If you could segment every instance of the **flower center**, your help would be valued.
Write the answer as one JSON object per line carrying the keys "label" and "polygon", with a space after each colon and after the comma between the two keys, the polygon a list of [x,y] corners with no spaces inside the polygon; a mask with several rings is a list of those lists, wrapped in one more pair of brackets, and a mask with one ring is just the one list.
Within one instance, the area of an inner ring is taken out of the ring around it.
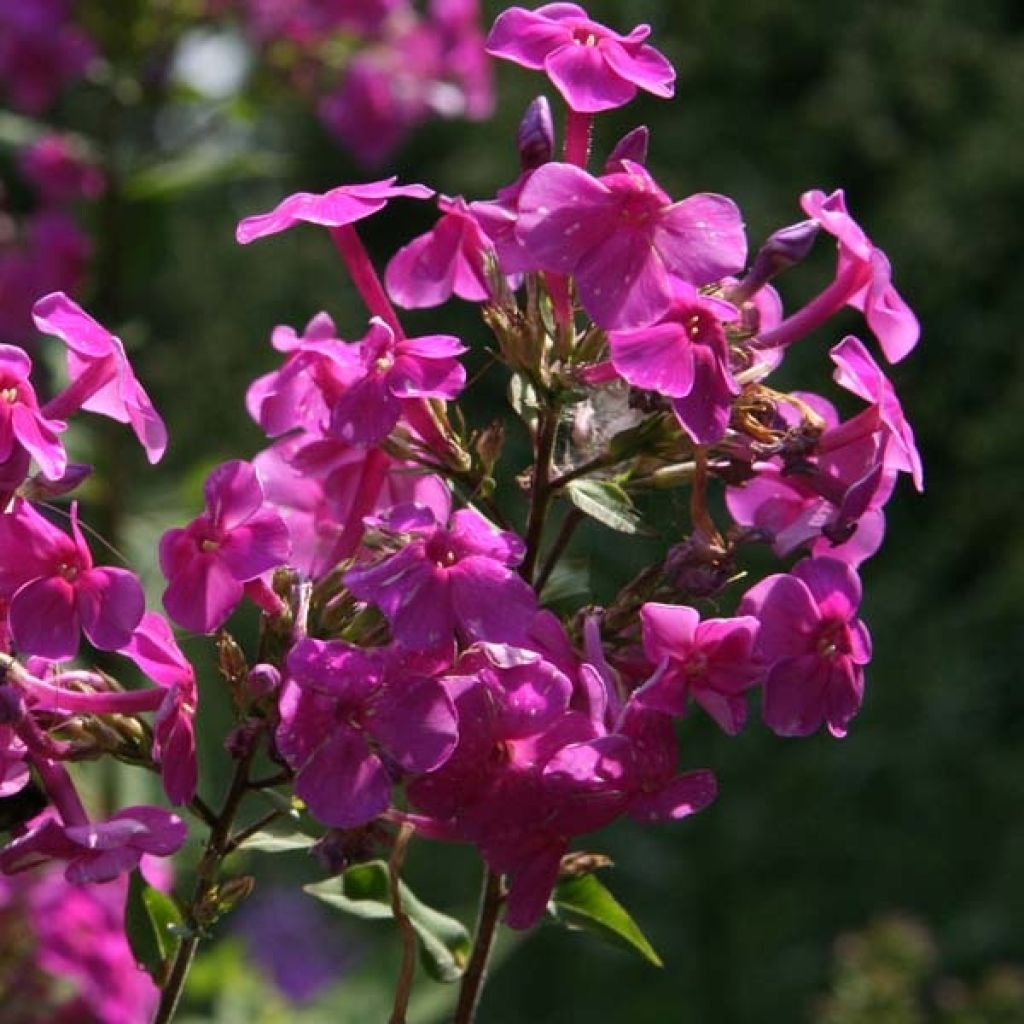
{"label": "flower center", "polygon": [[219,549],[219,542],[213,539],[205,538],[199,544],[199,548],[202,553],[210,553]]}
{"label": "flower center", "polygon": [[18,387],[10,386],[0,390],[0,397],[9,404],[13,404],[17,402],[19,397]]}
{"label": "flower center", "polygon": [[57,574],[70,583],[73,583],[78,577],[80,573],[80,568],[76,563],[62,562],[57,567]]}
{"label": "flower center", "polygon": [[599,39],[593,32],[585,28],[577,28],[572,31],[572,39],[574,44],[594,47],[598,45]]}
{"label": "flower center", "polygon": [[850,653],[850,647],[848,630],[844,621],[836,619],[832,619],[823,623],[818,634],[816,647],[818,655],[827,660],[832,660]]}

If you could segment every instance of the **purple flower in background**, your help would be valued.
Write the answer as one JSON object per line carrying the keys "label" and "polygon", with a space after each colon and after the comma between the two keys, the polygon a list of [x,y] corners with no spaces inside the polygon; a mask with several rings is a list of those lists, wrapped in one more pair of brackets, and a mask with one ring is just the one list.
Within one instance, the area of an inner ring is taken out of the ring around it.
{"label": "purple flower in background", "polygon": [[144,597],[138,578],[128,570],[106,567],[94,568],[91,554],[78,525],[77,503],[71,505],[72,538],[46,520],[27,502],[18,498],[12,510],[0,516],[0,551],[5,552],[0,573],[0,596],[10,599],[9,620],[14,646],[21,651],[59,661],[76,656],[82,631],[93,645],[104,650],[118,650],[127,644],[144,611]]}
{"label": "purple flower in background", "polygon": [[327,825],[348,829],[366,823],[388,809],[393,779],[382,757],[417,775],[438,767],[452,751],[458,734],[452,700],[440,682],[421,673],[414,661],[384,652],[367,651],[338,641],[304,639],[288,655],[286,681],[280,699],[280,723],[276,736],[278,750],[296,771],[295,791],[308,805],[312,814]]}
{"label": "purple flower in background", "polygon": [[247,217],[239,223],[236,233],[237,241],[242,244],[289,229],[299,223],[305,222],[331,227],[338,227],[353,223],[379,212],[392,198],[403,196],[420,199],[427,199],[434,195],[433,190],[418,184],[395,186],[396,176],[363,184],[340,186],[322,194],[298,193],[289,196],[268,213]]}
{"label": "purple flower in background", "polygon": [[623,160],[623,171],[596,178],[572,164],[548,163],[535,170],[520,195],[517,236],[542,269],[574,276],[582,306],[598,325],[610,330],[644,327],[654,322],[669,309],[674,295],[671,274],[699,287],[741,269],[746,257],[746,242],[739,211],[729,198],[704,192],[674,203],[641,165]]}
{"label": "purple flower in background", "polygon": [[499,530],[472,508],[459,509],[452,517],[450,527],[443,526],[432,510],[416,505],[402,505],[382,514],[373,524],[387,533],[406,537],[400,550],[374,563],[353,568],[345,576],[345,584],[357,598],[377,604],[391,624],[395,641],[405,648],[434,650],[454,642],[456,633],[466,641],[523,642],[537,607],[535,594],[514,569],[526,552],[522,539],[510,532]]}
{"label": "purple flower in background", "polygon": [[809,558],[797,563],[789,574],[773,574],[750,589],[740,603],[739,612],[760,619],[757,652],[769,666],[764,685],[763,718],[772,730],[782,736],[805,736],[814,733],[824,722],[833,736],[843,737],[863,698],[864,680],[863,667],[871,657],[870,635],[856,615],[861,597],[861,583],[851,566],[832,558]]}
{"label": "purple flower in background", "polygon": [[26,180],[30,181],[45,204],[69,203],[79,199],[97,200],[105,190],[105,179],[98,167],[83,155],[69,137],[58,135],[45,135],[23,149],[19,155],[19,168]]}
{"label": "purple flower in background", "polygon": [[572,3],[551,3],[531,11],[518,7],[509,8],[499,15],[487,40],[487,52],[533,70],[544,70],[572,109],[582,113],[594,113],[622,106],[633,98],[639,88],[663,98],[672,97],[676,71],[663,55],[645,42],[650,33],[649,25],[639,25],[626,37],[592,20],[584,9]]}
{"label": "purple flower in background", "polygon": [[33,307],[33,319],[40,332],[61,338],[67,347],[67,363],[70,385],[45,407],[48,415],[64,418],[81,408],[130,425],[145,450],[150,463],[158,462],[166,449],[167,435],[165,425],[136,377],[119,338],[110,333],[63,292],[55,292],[40,298]]}
{"label": "purple flower in background", "polygon": [[641,609],[644,653],[653,664],[663,668],[634,695],[639,704],[679,717],[683,715],[690,696],[705,709],[726,733],[734,736],[743,727],[747,712],[745,691],[754,685],[763,673],[763,667],[754,657],[754,642],[757,636],[758,620],[750,616],[700,621],[700,616],[694,608],[648,602]]}
{"label": "purple flower in background", "polygon": [[280,515],[265,503],[264,493],[256,471],[249,463],[237,460],[222,464],[211,473],[205,484],[206,511],[185,527],[168,530],[162,537],[159,551],[161,568],[170,583],[163,595],[164,606],[173,619],[185,628],[201,633],[211,633],[224,623],[242,599],[246,583],[283,564],[289,555],[288,530]]}
{"label": "purple flower in background", "polygon": [[331,986],[345,978],[361,959],[361,949],[353,941],[345,942],[345,935],[321,911],[317,903],[304,894],[281,888],[259,892],[242,906],[237,926],[251,959],[291,1003],[298,1005],[309,1003]]}

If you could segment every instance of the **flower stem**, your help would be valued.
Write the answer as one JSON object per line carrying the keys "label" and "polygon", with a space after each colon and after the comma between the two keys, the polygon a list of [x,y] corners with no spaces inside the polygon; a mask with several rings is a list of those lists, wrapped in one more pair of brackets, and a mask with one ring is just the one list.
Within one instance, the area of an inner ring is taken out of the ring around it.
{"label": "flower stem", "polygon": [[349,224],[330,228],[331,237],[347,268],[354,284],[372,315],[380,317],[391,328],[397,340],[405,337],[401,324],[359,235],[354,226]]}
{"label": "flower stem", "polygon": [[570,108],[567,113],[564,148],[563,153],[565,162],[573,164],[581,168],[586,169],[590,153],[591,141],[592,115],[578,112]]}
{"label": "flower stem", "polygon": [[215,819],[198,869],[193,895],[185,911],[185,920],[189,933],[181,939],[166,983],[162,989],[153,1024],[169,1024],[173,1019],[181,999],[187,977],[198,948],[206,922],[202,918],[201,908],[208,904],[216,890],[219,867],[231,849],[231,832],[235,818],[248,789],[249,770],[256,751],[256,745],[254,741],[238,760],[230,787],[221,810]]}
{"label": "flower stem", "polygon": [[532,583],[542,538],[544,526],[552,495],[550,480],[552,460],[556,439],[559,414],[557,409],[549,406],[541,411],[535,443],[535,460],[531,493],[531,501],[526,534],[526,552],[520,571],[526,582]]}
{"label": "flower stem", "polygon": [[461,984],[458,1002],[452,1024],[473,1024],[482,993],[503,899],[500,876],[488,869],[485,875],[472,954]]}
{"label": "flower stem", "polygon": [[401,826],[388,862],[389,883],[392,911],[402,939],[402,961],[389,1024],[405,1024],[415,972],[416,956],[416,935],[411,922],[402,905],[400,881],[400,872],[409,841],[414,833],[413,825],[406,823]]}

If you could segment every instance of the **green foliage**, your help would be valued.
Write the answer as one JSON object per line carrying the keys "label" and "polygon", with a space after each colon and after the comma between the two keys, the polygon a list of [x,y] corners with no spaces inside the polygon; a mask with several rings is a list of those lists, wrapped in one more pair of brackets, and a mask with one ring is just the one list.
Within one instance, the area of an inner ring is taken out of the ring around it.
{"label": "green foliage", "polygon": [[663,962],[631,916],[594,874],[560,880],[554,891],[549,909],[555,920],[571,929],[585,930],[615,945],[640,955],[646,962],[656,967],[664,967]]}
{"label": "green foliage", "polygon": [[131,872],[125,912],[125,924],[128,941],[138,964],[145,969],[158,984],[162,982],[177,946],[183,921],[180,911],[171,897],[151,886],[143,878],[137,869]]}

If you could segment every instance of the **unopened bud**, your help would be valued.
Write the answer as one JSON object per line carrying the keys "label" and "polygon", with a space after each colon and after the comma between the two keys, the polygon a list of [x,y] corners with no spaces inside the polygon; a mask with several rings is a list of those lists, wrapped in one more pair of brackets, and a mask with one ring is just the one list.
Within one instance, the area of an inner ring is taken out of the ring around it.
{"label": "unopened bud", "polygon": [[626,160],[642,165],[646,164],[650,132],[646,126],[641,125],[633,129],[620,139],[609,155],[605,167],[605,174],[615,173],[622,170],[622,161]]}
{"label": "unopened bud", "polygon": [[244,653],[235,639],[227,631],[222,631],[217,638],[218,667],[221,674],[227,681],[236,685],[246,677],[248,669]]}
{"label": "unopened bud", "polygon": [[247,691],[252,699],[257,700],[271,695],[277,691],[281,682],[281,673],[275,666],[264,663],[259,663],[250,670],[247,679]]}
{"label": "unopened bud", "polygon": [[782,271],[803,261],[809,253],[820,230],[819,224],[813,220],[807,220],[777,230],[762,245],[747,276],[727,294],[730,302],[737,303],[748,299]]}
{"label": "unopened bud", "polygon": [[506,433],[504,423],[500,420],[495,420],[479,433],[474,442],[474,448],[486,473],[490,474],[501,455],[504,446]]}
{"label": "unopened bud", "polygon": [[532,170],[551,160],[554,152],[554,128],[550,106],[546,96],[538,96],[528,106],[520,123],[517,135],[517,143],[521,166],[524,171]]}

